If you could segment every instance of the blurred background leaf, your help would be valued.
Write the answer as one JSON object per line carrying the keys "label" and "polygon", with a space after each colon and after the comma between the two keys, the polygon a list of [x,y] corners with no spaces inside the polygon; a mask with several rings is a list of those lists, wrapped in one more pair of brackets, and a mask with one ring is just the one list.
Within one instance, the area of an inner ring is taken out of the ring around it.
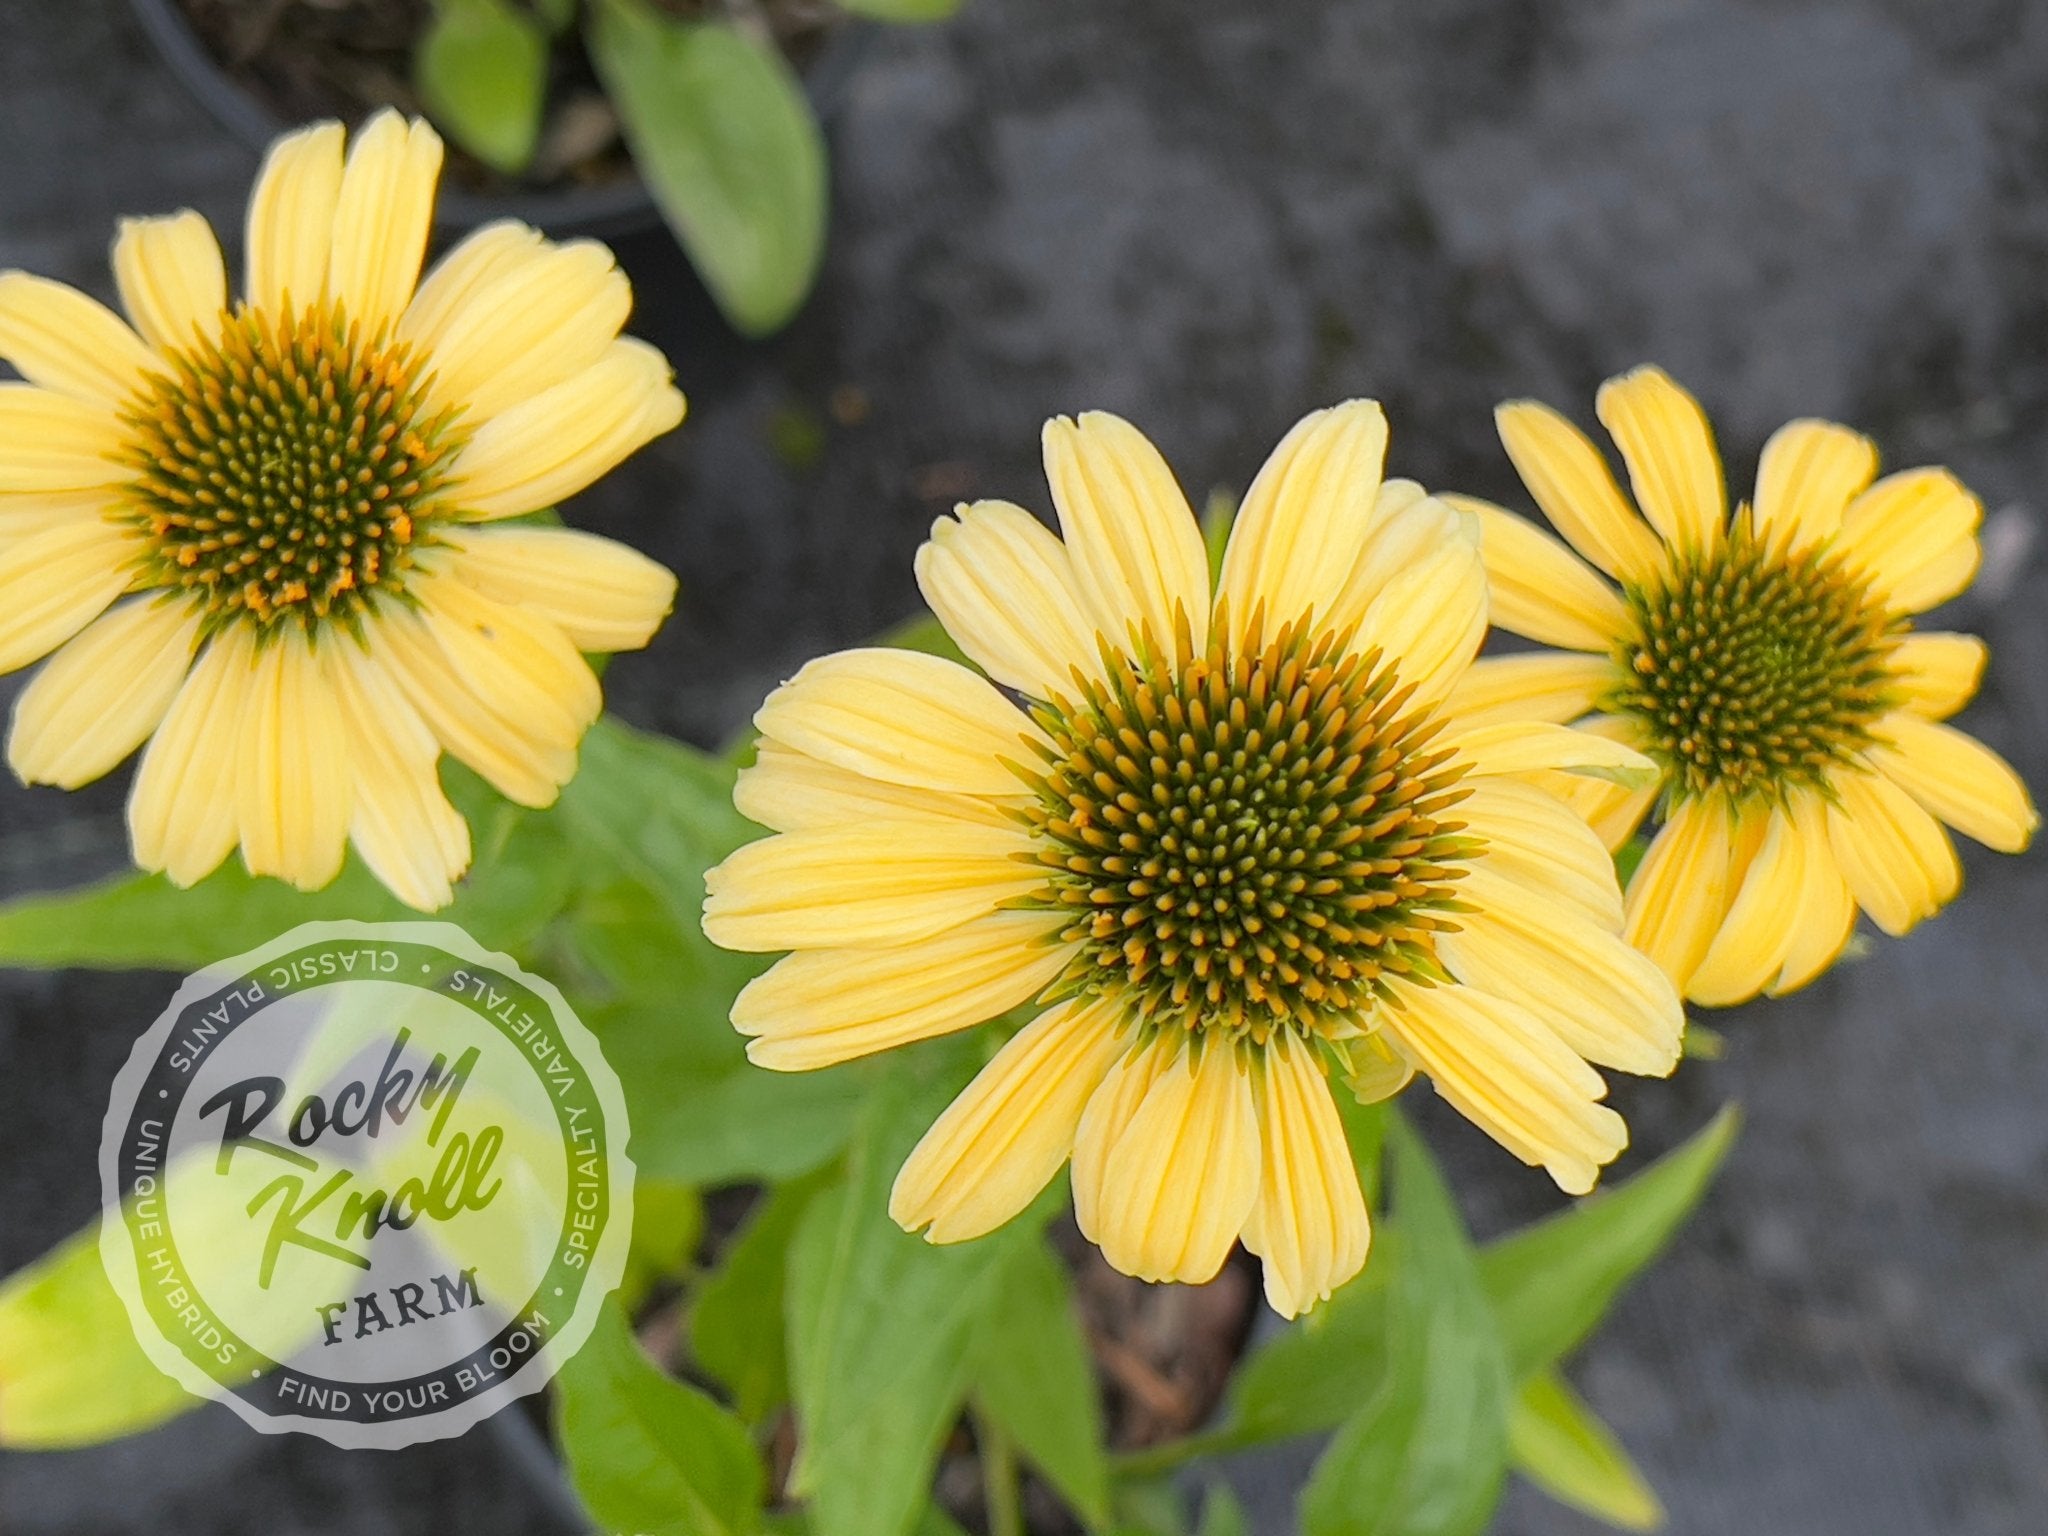
{"label": "blurred background leaf", "polygon": [[415,85],[428,112],[463,147],[494,170],[516,177],[531,162],[541,126],[550,44],[540,24],[508,0],[435,0],[433,15],[421,37],[414,56]]}

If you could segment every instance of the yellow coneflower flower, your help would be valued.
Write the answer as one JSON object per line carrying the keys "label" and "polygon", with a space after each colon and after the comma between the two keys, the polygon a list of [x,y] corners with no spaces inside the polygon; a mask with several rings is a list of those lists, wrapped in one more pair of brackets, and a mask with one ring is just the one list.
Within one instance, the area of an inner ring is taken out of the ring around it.
{"label": "yellow coneflower flower", "polygon": [[1596,446],[1559,414],[1533,401],[1505,404],[1497,415],[1502,438],[1532,497],[1577,554],[1509,511],[1453,496],[1483,524],[1494,624],[1566,651],[1481,660],[1463,683],[1462,707],[1496,720],[1579,721],[1584,731],[1637,748],[1659,763],[1658,782],[1636,789],[1553,780],[1617,849],[1658,805],[1661,825],[1628,886],[1626,933],[1696,1002],[1720,1006],[1805,985],[1844,949],[1859,905],[1887,932],[1901,935],[1956,894],[1961,872],[1943,822],[2003,852],[2025,848],[2039,820],[2024,785],[2006,762],[1944,721],[1975,694],[1987,653],[1974,636],[1912,630],[1912,617],[1963,592],[1979,566],[1980,503],[1945,469],[1919,468],[1876,478],[1878,455],[1868,438],[1827,421],[1792,421],[1765,445],[1754,500],[1729,512],[1719,457],[1701,407],[1660,370],[1644,368],[1604,384],[1596,408],[1626,462],[1642,517],[1628,504]]}
{"label": "yellow coneflower flower", "polygon": [[744,991],[733,1014],[759,1064],[809,1069],[960,1029],[1034,1001],[1042,1008],[945,1112],[900,1170],[890,1209],[901,1225],[946,1243],[986,1233],[1021,1210],[1071,1156],[1078,1224],[1120,1270],[1151,1280],[1210,1278],[1239,1238],[1264,1258],[1268,1299],[1293,1316],[1360,1269],[1368,1219],[1329,1079],[1368,1099],[1395,1092],[1415,1070],[1518,1157],[1583,1193],[1627,1140],[1592,1062],[1657,1075],[1674,1065],[1683,1022],[1662,973],[1620,941],[1621,901],[1607,854],[1582,820],[1528,779],[1542,770],[1648,777],[1651,763],[1623,745],[1546,724],[1464,727],[1445,707],[1486,628],[1477,529],[1409,481],[1381,482],[1387,430],[1377,404],[1354,402],[1309,416],[1281,443],[1246,495],[1214,593],[1197,521],[1162,457],[1133,427],[1107,414],[1049,423],[1044,458],[1065,542],[1016,505],[984,501],[938,522],[916,565],[930,607],[989,679],[941,658],[862,649],[813,661],[762,706],[760,758],[740,779],[739,808],[778,834],[742,848],[707,878],[706,932],[730,949],[794,950]]}
{"label": "yellow coneflower flower", "polygon": [[631,293],[607,251],[586,241],[558,246],[511,222],[479,229],[419,282],[443,151],[431,128],[384,112],[345,150],[341,125],[323,123],[282,139],[269,154],[248,209],[245,297],[231,305],[219,243],[197,213],[124,221],[112,256],[126,321],[75,289],[14,271],[0,276],[0,353],[27,381],[0,385],[0,674],[55,654],[19,697],[7,750],[22,780],[72,788],[104,775],[147,741],[128,812],[136,861],[185,885],[209,874],[239,845],[249,870],[314,889],[336,876],[348,841],[395,894],[421,909],[444,905],[469,859],[468,829],[441,792],[435,766],[444,747],[521,804],[546,805],[573,771],[579,737],[600,711],[599,685],[580,653],[642,646],[672,603],[673,577],[623,545],[557,527],[488,525],[550,507],[680,420],[684,406],[657,351],[620,335]]}

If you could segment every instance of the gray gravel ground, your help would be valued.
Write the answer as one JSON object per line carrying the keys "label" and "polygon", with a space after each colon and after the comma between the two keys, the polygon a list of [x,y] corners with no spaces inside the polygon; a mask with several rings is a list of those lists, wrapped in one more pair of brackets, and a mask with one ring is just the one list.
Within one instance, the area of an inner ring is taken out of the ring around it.
{"label": "gray gravel ground", "polygon": [[[1964,721],[2048,789],[2048,570],[2036,552],[2048,442],[2048,9],[2017,0],[1589,0],[1545,7],[1486,1],[973,0],[955,26],[874,36],[836,119],[836,236],[820,293],[786,338],[757,349],[730,340],[660,239],[627,242],[648,332],[672,352],[694,408],[687,426],[572,508],[576,520],[641,544],[682,573],[682,611],[651,652],[612,669],[613,700],[636,722],[711,741],[807,655],[872,634],[911,607],[910,553],[933,515],[965,493],[1045,503],[1034,456],[1042,416],[1096,405],[1126,412],[1156,436],[1192,487],[1242,485],[1268,445],[1307,407],[1359,392],[1388,402],[1397,469],[1434,484],[1512,495],[1488,415],[1497,398],[1536,393],[1585,416],[1601,376],[1654,358],[1709,402],[1743,485],[1765,433],[1794,414],[1835,414],[1876,433],[1893,462],[1950,461],[1995,509],[1986,579],[1951,617],[1993,641],[1991,681]],[[1665,1495],[1674,1536],[2039,1536],[2048,1526],[2048,853],[1967,857],[1968,892],[1948,914],[1790,1001],[1724,1017],[1729,1057],[1618,1094],[1647,1150],[1673,1143],[1734,1097],[1751,1123],[1704,1214],[1583,1355],[1575,1372]],[[107,291],[103,251],[116,215],[193,204],[233,229],[253,162],[163,74],[119,0],[0,0],[0,260]],[[0,1458],[0,1523],[12,1532],[537,1533],[567,1529],[514,1475],[503,1435],[369,1459],[255,1435],[213,1410],[134,1443],[71,1456]],[[93,1214],[93,1140],[114,1066],[169,988],[156,978],[0,976],[0,1271],[24,1263]],[[118,864],[120,785],[71,797],[0,788],[0,892],[60,885]],[[1427,1118],[1485,1232],[1547,1209],[1551,1196],[1448,1115]],[[1232,1467],[1264,1531],[1283,1532],[1306,1455],[1271,1454]],[[817,419],[843,385],[872,401],[862,425],[828,425],[817,461],[794,470],[770,447],[778,421]],[[1549,1536],[1595,1529],[1518,1490],[1499,1530]]]}

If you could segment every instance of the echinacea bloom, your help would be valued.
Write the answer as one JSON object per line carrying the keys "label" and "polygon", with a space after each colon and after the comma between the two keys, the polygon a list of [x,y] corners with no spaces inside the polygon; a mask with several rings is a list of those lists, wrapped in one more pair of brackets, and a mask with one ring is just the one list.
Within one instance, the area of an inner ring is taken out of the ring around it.
{"label": "echinacea bloom", "polygon": [[1376,403],[1354,402],[1310,415],[1282,442],[1247,493],[1215,585],[1190,506],[1157,450],[1126,422],[1100,413],[1047,425],[1044,457],[1064,542],[1018,506],[984,501],[938,522],[916,565],[923,592],[953,638],[987,675],[924,653],[858,649],[809,663],[759,710],[760,754],[738,784],[739,808],[777,834],[742,848],[707,878],[706,932],[730,949],[793,952],[745,989],[733,1013],[758,1064],[811,1069],[970,1026],[1026,1004],[1038,1009],[937,1121],[900,1170],[890,1208],[901,1225],[944,1243],[980,1236],[1021,1211],[1070,1156],[1078,1224],[1120,1270],[1151,1280],[1211,1278],[1238,1239],[1264,1258],[1267,1296],[1282,1314],[1303,1312],[1362,1266],[1368,1217],[1330,1080],[1365,1099],[1390,1095],[1419,1069],[1470,1119],[1570,1192],[1585,1192],[1628,1139],[1594,1064],[1662,1075],[1676,1062],[1683,1016],[1665,977],[1619,939],[1623,913],[1610,859],[1584,822],[1529,779],[1544,770],[1646,777],[1652,765],[1627,746],[1549,724],[1464,727],[1450,705],[1485,630],[1485,586],[1475,527],[1409,481],[1381,482],[1387,430]]}
{"label": "echinacea bloom", "polygon": [[23,781],[73,788],[106,774],[147,741],[128,809],[135,860],[186,885],[210,873],[239,845],[248,870],[316,889],[339,873],[347,842],[401,899],[426,910],[445,904],[469,859],[469,829],[441,792],[436,763],[445,748],[519,803],[545,806],[573,772],[580,736],[601,710],[599,683],[581,654],[642,646],[671,606],[673,577],[623,545],[557,527],[503,524],[579,490],[682,417],[683,402],[658,351],[621,335],[630,289],[607,251],[587,241],[558,245],[513,222],[479,229],[419,281],[443,149],[431,128],[387,112],[368,122],[345,153],[341,125],[325,123],[282,138],[270,152],[248,208],[244,297],[231,303],[220,245],[197,213],[124,221],[112,254],[125,320],[75,289],[15,271],[0,276],[0,354],[26,381],[0,385],[0,674],[52,657],[18,698],[8,758]]}
{"label": "echinacea bloom", "polygon": [[1867,437],[1823,420],[1794,420],[1766,443],[1753,500],[1730,512],[1711,428],[1697,403],[1661,371],[1645,367],[1602,386],[1596,411],[1622,452],[1641,515],[1627,502],[1594,443],[1556,412],[1535,402],[1510,402],[1497,413],[1501,436],[1532,497],[1574,551],[1509,511],[1453,496],[1482,521],[1495,625],[1564,650],[1486,659],[1468,674],[1469,698],[1496,720],[1577,722],[1585,732],[1638,749],[1659,764],[1658,782],[1635,789],[1554,779],[1613,848],[1625,844],[1656,806],[1660,825],[1627,889],[1627,934],[1697,1003],[1721,1006],[1805,985],[1842,952],[1860,906],[1887,932],[1901,935],[1956,894],[1961,872],[1943,822],[1999,851],[2024,849],[2039,821],[2025,786],[2004,760],[1944,722],[1975,695],[1987,653],[1970,635],[1913,630],[1913,617],[1963,592],[1978,570],[1980,503],[1945,469],[1920,467],[1877,478],[1878,453]]}

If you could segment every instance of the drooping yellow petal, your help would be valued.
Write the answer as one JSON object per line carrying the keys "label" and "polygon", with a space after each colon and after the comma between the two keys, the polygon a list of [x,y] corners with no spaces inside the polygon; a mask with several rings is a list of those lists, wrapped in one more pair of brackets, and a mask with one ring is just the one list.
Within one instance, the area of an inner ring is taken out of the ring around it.
{"label": "drooping yellow petal", "polygon": [[462,556],[447,567],[458,579],[495,600],[530,613],[559,627],[578,651],[606,653],[633,650],[645,645],[672,608],[677,584],[673,573],[624,544],[578,530],[537,526],[491,527],[472,526],[446,530],[440,536]]}
{"label": "drooping yellow petal", "polygon": [[1620,1116],[1598,1101],[1606,1095],[1605,1081],[1526,1008],[1469,986],[1399,986],[1395,1004],[1384,1011],[1383,1033],[1432,1081],[1441,1096],[1523,1162],[1545,1168],[1564,1192],[1585,1195],[1597,1182],[1600,1169],[1627,1145],[1628,1131]]}
{"label": "drooping yellow petal", "polygon": [[1879,741],[1868,752],[1870,762],[1935,816],[1977,841],[2000,852],[2017,853],[2026,849],[2041,821],[2024,783],[2003,757],[1961,731],[1901,712],[1882,720],[1874,729]]}
{"label": "drooping yellow petal", "polygon": [[596,363],[485,422],[458,454],[449,495],[462,518],[481,520],[521,515],[549,507],[589,485],[647,442],[676,426],[684,416],[683,396],[674,388],[669,364],[658,350],[631,337],[612,341]]}
{"label": "drooping yellow petal", "polygon": [[1905,636],[1891,656],[1892,683],[1903,706],[1924,719],[1942,720],[1961,710],[1977,693],[1988,657],[1988,647],[1976,636],[1923,630]]}
{"label": "drooping yellow petal", "polygon": [[1517,721],[1568,723],[1594,712],[1602,696],[1617,680],[1616,668],[1607,656],[1560,652],[1534,652],[1481,658],[1471,663],[1444,701],[1443,712],[1460,729]]}
{"label": "drooping yellow petal", "polygon": [[1207,628],[1210,592],[1207,553],[1186,497],[1157,449],[1131,424],[1105,412],[1087,412],[1077,420],[1060,417],[1047,422],[1042,436],[1045,469],[1076,580],[1097,629],[1121,647],[1129,644],[1133,626],[1149,631],[1156,645],[1170,651],[1183,621],[1199,643]]}
{"label": "drooping yellow petal", "polygon": [[1107,1177],[1111,1154],[1121,1141],[1155,1080],[1165,1071],[1179,1063],[1184,1041],[1171,1034],[1163,1034],[1133,1047],[1112,1065],[1086,1106],[1076,1134],[1070,1174],[1077,1227],[1087,1236],[1099,1229],[1101,1213],[1107,1200]]}
{"label": "drooping yellow petal", "polygon": [[1259,1194],[1261,1153],[1256,1103],[1247,1066],[1237,1049],[1218,1041],[1203,1049],[1188,1048],[1154,1077],[1105,1160],[1092,1229],[1082,1228],[1114,1268],[1142,1280],[1203,1283],[1215,1276],[1250,1217]]}
{"label": "drooping yellow petal", "polygon": [[1897,784],[1881,773],[1850,770],[1836,773],[1831,781],[1837,799],[1827,807],[1828,836],[1839,867],[1858,903],[1886,933],[1901,936],[1952,898],[1960,884],[1960,869],[1951,843],[1938,821]]}
{"label": "drooping yellow petal", "polygon": [[1546,789],[1517,779],[1491,777],[1474,781],[1466,798],[1451,813],[1485,843],[1483,864],[1543,893],[1546,899],[1568,902],[1589,920],[1617,934],[1623,925],[1623,905],[1610,853],[1584,819]]}
{"label": "drooping yellow petal", "polygon": [[1412,686],[1419,701],[1439,701],[1456,685],[1476,654],[1486,630],[1486,579],[1477,533],[1441,503],[1418,504],[1439,507],[1447,519],[1442,537],[1415,563],[1390,578],[1364,611],[1353,644],[1360,649],[1379,647],[1403,686]]}
{"label": "drooping yellow petal", "polygon": [[1687,985],[1687,998],[1707,1006],[1732,1006],[1752,998],[1779,978],[1807,917],[1801,903],[1808,886],[1806,840],[1800,836],[1789,812],[1781,807],[1770,811],[1761,847],[1749,864],[1727,914]]}
{"label": "drooping yellow petal", "polygon": [[1614,438],[1629,471],[1638,507],[1671,547],[1685,554],[1698,554],[1718,549],[1724,535],[1728,509],[1720,459],[1707,418],[1695,399],[1658,368],[1646,366],[1605,382],[1598,393],[1595,412]]}
{"label": "drooping yellow petal", "polygon": [[[373,334],[395,323],[413,292],[425,253],[443,154],[442,141],[430,125],[388,109],[375,115],[358,131],[350,145],[334,209],[332,246],[328,268],[329,292],[343,303],[347,315]],[[510,312],[500,319],[510,329],[518,324]]]}
{"label": "drooping yellow petal", "polygon": [[117,409],[137,390],[146,372],[157,366],[154,356],[130,327],[96,300],[64,284],[16,271],[0,273],[0,357],[13,365],[28,382],[110,409]]}
{"label": "drooping yellow petal", "polygon": [[1607,574],[1625,582],[1644,586],[1661,570],[1667,557],[1651,529],[1628,504],[1599,450],[1581,431],[1553,409],[1533,401],[1514,401],[1497,408],[1496,423],[1503,444],[1537,506],[1573,548]]}
{"label": "drooping yellow petal", "polygon": [[1869,438],[1827,421],[1800,419],[1779,428],[1766,443],[1760,462],[1752,517],[1766,544],[1798,552],[1823,544],[1838,532],[1847,503],[1870,484],[1878,468],[1878,451]]}
{"label": "drooping yellow petal", "polygon": [[105,611],[130,583],[135,545],[135,534],[102,517],[86,517],[54,524],[7,546],[0,554],[0,675],[48,655]]}
{"label": "drooping yellow petal", "polygon": [[199,340],[216,340],[228,302],[227,276],[218,240],[206,218],[189,209],[170,216],[122,219],[113,249],[112,264],[122,304],[140,337],[160,352],[183,350]]}
{"label": "drooping yellow petal", "polygon": [[907,944],[923,940],[1043,887],[1046,875],[1031,857],[1035,846],[1022,828],[985,827],[927,816],[777,834],[740,848],[706,876],[705,932],[723,948],[754,952],[817,947]]}
{"label": "drooping yellow petal", "polygon": [[1766,990],[1773,997],[1802,987],[1824,972],[1842,952],[1855,928],[1857,904],[1834,856],[1828,828],[1826,801],[1817,793],[1801,790],[1789,795],[1786,803],[1791,829],[1799,844],[1797,856],[1802,878],[1797,904],[1799,913],[1780,972]]}
{"label": "drooping yellow petal", "polygon": [[254,663],[254,631],[238,624],[221,632],[200,655],[166,717],[146,748],[136,774],[127,812],[134,857],[141,869],[164,872],[177,885],[190,886],[215,870],[237,842],[236,759]]}
{"label": "drooping yellow petal", "polygon": [[243,860],[251,874],[276,876],[303,890],[320,889],[337,877],[344,857],[352,800],[350,746],[335,698],[321,674],[322,664],[302,632],[289,625],[258,645],[246,682],[246,702],[238,733],[233,790]]}
{"label": "drooping yellow petal", "polygon": [[762,733],[819,759],[884,782],[974,795],[1007,796],[1019,792],[1023,782],[1004,762],[1036,763],[1029,743],[1041,735],[1035,726],[991,685],[955,662],[925,654],[884,647],[844,651],[808,662],[791,681],[771,694],[754,717]]}
{"label": "drooping yellow petal", "polygon": [[1059,914],[990,910],[931,937],[891,948],[803,949],[785,957],[743,989],[732,1007],[732,1024],[750,1039],[748,1055],[759,1066],[785,1071],[812,1070],[973,1026],[1028,1002],[1050,984],[1066,964],[1071,951],[1053,941],[1065,921]]}
{"label": "drooping yellow petal", "polygon": [[565,381],[598,361],[624,325],[631,308],[630,285],[608,248],[587,239],[551,245],[521,226],[493,225],[473,234],[427,276],[399,324],[399,338],[413,342],[431,362],[439,398],[463,406],[470,424],[482,422]]}
{"label": "drooping yellow petal", "polygon": [[930,1128],[902,1166],[892,1190],[888,1213],[899,1225],[937,1244],[981,1237],[1024,1210],[1069,1157],[1085,1104],[1129,1044],[1119,1033],[1116,1006],[1092,999],[1063,1003],[1041,1015],[1008,1042]]}
{"label": "drooping yellow petal", "polygon": [[182,686],[198,642],[200,613],[194,606],[145,596],[129,601],[98,618],[56,652],[25,689],[16,704],[8,746],[8,761],[22,781],[73,789],[104,776],[137,749],[161,723]]}
{"label": "drooping yellow petal", "polygon": [[1605,653],[1627,630],[1629,619],[1621,597],[1559,540],[1518,515],[1477,498],[1448,494],[1441,498],[1452,507],[1478,519],[1489,586],[1490,616],[1496,625],[1542,643],[1578,651]]}
{"label": "drooping yellow petal", "polygon": [[1310,1309],[1363,1268],[1371,1239],[1368,1216],[1354,1160],[1326,1078],[1311,1049],[1284,1029],[1265,1052],[1254,1074],[1262,1155],[1258,1198],[1246,1230],[1246,1246],[1262,1257],[1266,1299],[1279,1314],[1290,1319]]}
{"label": "drooping yellow petal", "polygon": [[1524,775],[1546,771],[1593,776],[1633,790],[1654,784],[1659,774],[1654,763],[1632,747],[1601,733],[1542,722],[1517,721],[1484,725],[1447,736],[1441,745],[1456,751],[1473,775]]}
{"label": "drooping yellow petal", "polygon": [[1277,446],[1248,489],[1233,525],[1218,584],[1218,598],[1226,604],[1232,644],[1243,646],[1255,628],[1269,642],[1281,627],[1312,613],[1327,628],[1341,631],[1357,623],[1363,612],[1342,612],[1337,600],[1364,547],[1383,473],[1388,429],[1378,402],[1354,400],[1305,416]]}
{"label": "drooping yellow petal", "polygon": [[421,911],[436,911],[453,900],[453,883],[467,869],[472,851],[468,826],[443,793],[437,771],[440,745],[374,653],[340,637],[321,647],[323,675],[334,696],[338,721],[347,735],[352,795],[349,836],[367,867],[401,900]]}
{"label": "drooping yellow petal", "polygon": [[1459,979],[1528,1008],[1571,1050],[1590,1061],[1639,1075],[1663,1076],[1677,1064],[1684,1024],[1681,1004],[1673,986],[1653,962],[1626,944],[1616,931],[1559,905],[1543,884],[1521,880],[1486,857],[1459,884],[1459,895],[1480,909],[1458,918],[1459,930],[1438,935],[1438,952]]}
{"label": "drooping yellow petal", "polygon": [[26,383],[0,383],[0,492],[59,492],[114,485],[126,480],[130,473],[119,461],[126,441],[119,420],[111,409]]}
{"label": "drooping yellow petal", "polygon": [[1888,474],[1850,503],[1844,515],[1839,544],[1846,564],[1870,583],[1873,593],[1899,612],[1922,612],[1961,593],[1974,578],[1981,556],[1976,532],[1983,518],[1981,502],[1946,469],[1924,468]]}
{"label": "drooping yellow petal", "polygon": [[1727,913],[1733,895],[1730,870],[1734,827],[1725,799],[1714,796],[1683,799],[1674,806],[1631,879],[1625,898],[1627,940],[1658,964],[1683,992]]}
{"label": "drooping yellow petal", "polygon": [[269,312],[297,312],[320,300],[324,293],[335,226],[335,211],[343,179],[344,130],[338,122],[321,122],[279,139],[269,151],[247,209],[245,294],[250,305]]}
{"label": "drooping yellow petal", "polygon": [[928,605],[965,654],[997,681],[1039,700],[1073,693],[1075,671],[1092,680],[1103,675],[1096,626],[1088,612],[1066,550],[1057,537],[1027,511],[1006,502],[986,501],[958,508],[953,518],[939,518],[915,558],[916,577]]}
{"label": "drooping yellow petal", "polygon": [[574,744],[602,710],[601,690],[589,666],[560,628],[538,612],[493,600],[459,581],[441,578],[412,583],[420,615],[472,696],[486,701],[496,713],[524,722],[528,735]]}
{"label": "drooping yellow petal", "polygon": [[767,737],[757,743],[756,760],[740,772],[733,795],[736,808],[752,821],[779,832],[859,823],[876,816],[945,817],[984,825],[1015,826],[1014,810],[1026,800],[1021,794],[1006,801],[888,783],[830,764]]}

